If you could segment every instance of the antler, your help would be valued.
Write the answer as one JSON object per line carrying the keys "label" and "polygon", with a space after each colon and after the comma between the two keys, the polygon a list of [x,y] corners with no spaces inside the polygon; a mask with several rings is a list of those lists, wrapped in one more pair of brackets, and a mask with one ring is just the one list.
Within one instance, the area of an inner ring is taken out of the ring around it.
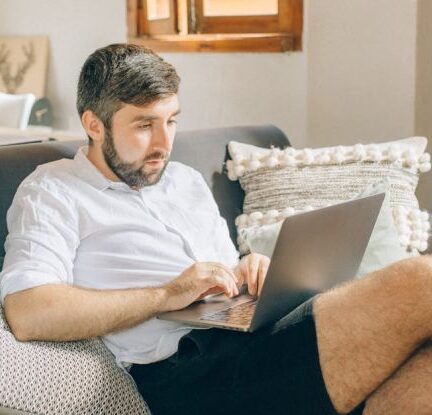
{"label": "antler", "polygon": [[31,41],[27,49],[24,45],[22,48],[25,57],[25,61],[18,66],[15,76],[11,76],[10,63],[8,62],[9,52],[6,48],[6,44],[2,44],[0,48],[0,74],[5,85],[8,93],[15,93],[24,80],[24,77],[30,67],[34,64],[35,60],[34,46]]}
{"label": "antler", "polygon": [[24,54],[26,58],[26,60],[18,66],[17,72],[14,78],[15,90],[21,85],[24,80],[24,77],[28,70],[34,63],[35,61],[34,46],[32,42],[30,42],[28,50],[23,44],[22,49]]}
{"label": "antler", "polygon": [[0,47],[0,66],[1,66],[6,63],[9,53],[10,52],[6,50],[6,46],[5,44],[1,44]]}
{"label": "antler", "polygon": [[8,62],[9,52],[6,48],[6,44],[2,44],[0,47],[0,74],[2,78],[3,82],[6,87],[7,92],[10,93],[10,90],[9,85],[11,76],[10,75],[10,63]]}

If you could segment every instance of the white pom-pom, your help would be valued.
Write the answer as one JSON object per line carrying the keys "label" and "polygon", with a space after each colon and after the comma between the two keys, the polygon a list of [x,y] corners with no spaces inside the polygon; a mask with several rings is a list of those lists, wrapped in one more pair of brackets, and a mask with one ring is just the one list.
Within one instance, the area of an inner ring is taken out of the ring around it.
{"label": "white pom-pom", "polygon": [[308,205],[306,206],[305,206],[303,210],[306,212],[308,212],[314,210],[314,208],[312,206]]}
{"label": "white pom-pom", "polygon": [[225,163],[227,170],[232,170],[234,168],[235,164],[233,160],[227,160]]}
{"label": "white pom-pom", "polygon": [[311,149],[307,148],[303,150],[303,163],[307,165],[309,165],[313,163],[315,158],[313,153]]}
{"label": "white pom-pom", "polygon": [[296,150],[294,148],[290,147],[286,148],[283,152],[289,156],[295,157],[296,155]]}
{"label": "white pom-pom", "polygon": [[428,243],[426,242],[421,242],[419,245],[419,251],[421,252],[426,251],[428,247]]}
{"label": "white pom-pom", "polygon": [[269,157],[267,159],[264,163],[266,167],[272,168],[278,165],[278,159],[275,157]]}
{"label": "white pom-pom", "polygon": [[240,214],[235,220],[235,222],[236,226],[240,228],[247,227],[248,223],[248,215],[244,214]]}
{"label": "white pom-pom", "polygon": [[248,245],[244,242],[240,243],[239,244],[239,249],[241,254],[245,254],[249,253],[249,249]]}
{"label": "white pom-pom", "polygon": [[425,231],[429,231],[431,227],[431,225],[429,221],[425,222],[423,222],[423,230]]}
{"label": "white pom-pom", "polygon": [[236,181],[238,178],[234,171],[232,170],[228,170],[228,171],[227,175],[230,180],[232,181]]}
{"label": "white pom-pom", "polygon": [[366,152],[365,148],[363,144],[355,144],[353,148],[353,159],[359,161],[363,160],[366,156]]}
{"label": "white pom-pom", "polygon": [[293,156],[288,156],[286,160],[286,164],[287,166],[291,166],[292,167],[297,165],[297,161],[295,157]]}
{"label": "white pom-pom", "polygon": [[409,245],[412,249],[416,249],[419,250],[421,243],[417,240],[414,240],[410,241]]}
{"label": "white pom-pom", "polygon": [[327,150],[320,155],[320,159],[322,164],[329,164],[331,160],[331,156],[329,152]]}
{"label": "white pom-pom", "polygon": [[408,214],[408,218],[413,221],[417,221],[421,219],[421,214],[420,210],[416,209],[412,209]]}
{"label": "white pom-pom", "polygon": [[425,173],[431,170],[431,166],[432,167],[430,162],[425,162],[427,163],[423,163],[419,165],[419,170],[421,173]]}
{"label": "white pom-pom", "polygon": [[417,230],[411,233],[411,240],[421,240],[422,238],[422,232]]}
{"label": "white pom-pom", "polygon": [[245,167],[242,165],[237,165],[235,168],[235,174],[239,177],[241,177],[245,172]]}
{"label": "white pom-pom", "polygon": [[245,159],[244,155],[240,154],[234,154],[233,157],[234,162],[237,164],[242,164],[245,160],[246,162],[246,157]]}
{"label": "white pom-pom", "polygon": [[281,150],[280,149],[276,147],[272,147],[270,151],[270,156],[276,158],[278,158],[281,152]]}
{"label": "white pom-pom", "polygon": [[402,153],[399,146],[397,145],[391,145],[387,150],[387,156],[389,160],[389,161],[393,162],[401,158],[401,155]]}
{"label": "white pom-pom", "polygon": [[370,160],[374,162],[381,162],[383,159],[384,158],[382,152],[378,151],[377,151],[370,154]]}
{"label": "white pom-pom", "polygon": [[295,165],[295,160],[293,156],[291,156],[285,152],[284,152],[280,155],[279,160],[280,165],[285,166]]}
{"label": "white pom-pom", "polygon": [[263,223],[268,224],[274,223],[274,222],[278,221],[279,217],[279,211],[274,209],[267,211],[264,215],[263,219]]}
{"label": "white pom-pom", "polygon": [[422,163],[427,163],[431,161],[431,155],[428,153],[423,153],[419,158],[419,162]]}
{"label": "white pom-pom", "polygon": [[258,160],[251,160],[250,162],[249,160],[249,165],[248,167],[250,171],[254,171],[257,170],[262,167],[262,163]]}
{"label": "white pom-pom", "polygon": [[428,221],[429,219],[429,213],[426,211],[421,211],[421,219],[424,221]]}
{"label": "white pom-pom", "polygon": [[374,144],[372,144],[367,146],[367,151],[366,149],[367,156],[366,154],[366,159],[370,161],[377,162],[381,161],[383,157],[382,158],[382,154],[378,146]]}
{"label": "white pom-pom", "polygon": [[252,222],[250,221],[254,222],[262,220],[263,216],[263,213],[259,211],[255,211],[257,212],[252,212],[249,216],[249,224]]}
{"label": "white pom-pom", "polygon": [[413,232],[416,231],[423,231],[424,225],[424,223],[423,222],[419,220],[414,220],[416,221],[411,221],[411,228]]}
{"label": "white pom-pom", "polygon": [[340,164],[344,162],[345,158],[344,152],[338,151],[338,149],[334,149],[336,150],[332,153],[331,154],[331,162],[338,164]]}

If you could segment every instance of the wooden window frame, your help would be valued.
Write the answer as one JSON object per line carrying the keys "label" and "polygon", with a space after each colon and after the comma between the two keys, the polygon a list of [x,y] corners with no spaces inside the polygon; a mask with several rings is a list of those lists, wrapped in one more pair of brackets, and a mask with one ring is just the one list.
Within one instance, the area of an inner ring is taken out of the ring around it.
{"label": "wooden window frame", "polygon": [[169,0],[169,7],[170,17],[165,19],[151,20],[147,19],[147,1],[141,1],[137,2],[138,22],[138,34],[145,34],[150,36],[154,36],[166,34],[177,34],[177,9],[175,0]]}
{"label": "wooden window frame", "polygon": [[[278,16],[204,16],[204,0],[188,0],[188,26],[189,34],[178,34],[177,0],[170,0],[170,18],[151,21],[147,20],[146,0],[127,0],[128,42],[145,46],[159,52],[276,52],[297,51],[302,49],[303,9],[303,0],[278,0]],[[194,16],[190,13],[194,9]],[[194,8],[190,7],[193,2]]]}

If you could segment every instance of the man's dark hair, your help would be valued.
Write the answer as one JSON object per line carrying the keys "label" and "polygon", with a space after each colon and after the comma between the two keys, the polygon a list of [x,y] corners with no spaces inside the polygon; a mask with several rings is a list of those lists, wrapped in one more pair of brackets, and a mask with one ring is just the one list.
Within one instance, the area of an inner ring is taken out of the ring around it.
{"label": "man's dark hair", "polygon": [[77,102],[77,109],[80,116],[87,110],[91,110],[103,123],[106,129],[111,129],[112,116],[125,104],[131,104],[139,106],[143,106],[170,95],[178,93],[180,79],[174,67],[165,61],[151,50],[143,47],[127,44],[114,44],[98,49],[87,58],[81,70],[78,83]]}

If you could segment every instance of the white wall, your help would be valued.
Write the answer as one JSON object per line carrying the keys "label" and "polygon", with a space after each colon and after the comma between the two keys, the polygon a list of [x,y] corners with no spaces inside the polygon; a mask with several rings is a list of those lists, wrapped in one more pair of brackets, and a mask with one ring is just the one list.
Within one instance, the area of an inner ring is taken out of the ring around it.
{"label": "white wall", "polygon": [[287,54],[168,54],[163,57],[175,65],[182,79],[180,97],[183,109],[179,128],[190,129],[222,126],[272,123],[283,129],[296,145],[303,147],[306,143],[306,86],[307,56],[303,53]]}
{"label": "white wall", "polygon": [[55,110],[55,125],[59,128],[65,129],[80,130],[80,125],[75,107],[76,85],[80,69],[87,56],[97,48],[110,43],[126,41],[126,13],[123,0],[40,0],[36,1],[28,0],[0,0],[0,36],[29,35],[48,35],[50,39],[51,51],[50,49],[47,89],[47,95],[51,100]]}
{"label": "white wall", "polygon": [[[176,66],[182,78],[181,97],[183,111],[179,128],[186,129],[246,124],[273,123],[282,128],[296,146],[312,146],[380,140],[413,135],[415,127],[416,23],[417,0],[406,0],[394,8],[394,0],[305,0],[304,51],[284,54],[165,54],[164,57]],[[114,42],[125,41],[126,33],[124,0],[41,0],[34,2],[27,0],[0,0],[0,35],[29,35],[49,34],[52,46],[47,95],[54,103],[57,128],[79,129],[79,120],[75,113],[75,91],[78,74],[85,57],[96,48]]]}
{"label": "white wall", "polygon": [[309,0],[308,68],[307,135],[309,145],[324,146],[332,144],[379,141],[412,135],[414,131],[415,115],[416,20],[417,0],[398,1],[396,7],[394,0]]}
{"label": "white wall", "polygon": [[[416,83],[416,117],[415,134],[430,137],[428,148],[428,152],[432,152],[432,25],[430,24],[432,17],[432,1],[428,0],[420,0],[418,6],[417,54]],[[432,211],[432,172],[421,177],[418,189],[418,195],[421,206]]]}

